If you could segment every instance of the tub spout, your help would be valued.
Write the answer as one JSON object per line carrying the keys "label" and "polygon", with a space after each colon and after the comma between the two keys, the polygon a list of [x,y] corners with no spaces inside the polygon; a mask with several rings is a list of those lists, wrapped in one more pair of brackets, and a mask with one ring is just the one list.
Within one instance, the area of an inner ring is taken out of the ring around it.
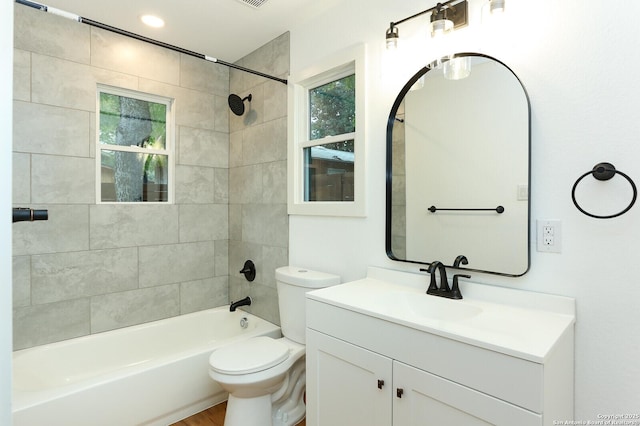
{"label": "tub spout", "polygon": [[243,306],[247,306],[251,305],[252,300],[249,296],[245,297],[245,298],[235,302],[231,302],[230,307],[230,312],[234,312],[238,307]]}

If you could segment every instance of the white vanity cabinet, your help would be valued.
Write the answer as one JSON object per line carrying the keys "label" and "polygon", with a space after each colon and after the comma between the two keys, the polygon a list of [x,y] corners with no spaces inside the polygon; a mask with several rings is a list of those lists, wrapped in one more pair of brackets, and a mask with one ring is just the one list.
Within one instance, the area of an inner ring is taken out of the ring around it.
{"label": "white vanity cabinet", "polygon": [[312,330],[307,331],[307,363],[316,367],[311,371],[307,370],[307,426],[387,426],[391,425],[406,426],[458,426],[499,425],[538,426],[542,424],[541,416],[416,368],[380,355],[376,353]]}
{"label": "white vanity cabinet", "polygon": [[476,426],[485,425],[514,425],[525,426],[542,425],[541,416],[503,401],[402,363],[394,361],[393,372],[395,397],[393,404],[393,425],[419,426],[424,425]]}
{"label": "white vanity cabinet", "polygon": [[307,401],[307,425],[355,426],[359,425],[378,426],[389,426],[392,420],[392,359],[312,330],[307,331],[307,368],[312,368],[312,372],[307,369],[307,385],[306,389]]}
{"label": "white vanity cabinet", "polygon": [[414,426],[468,426],[501,424],[525,426],[542,425],[541,416],[470,389],[408,365],[310,329],[307,335],[307,359],[309,364],[316,366],[313,371],[307,371],[307,425],[326,426],[387,426],[391,425]]}
{"label": "white vanity cabinet", "polygon": [[[534,310],[505,308],[513,321],[490,326],[485,322],[500,318],[500,313],[491,312],[492,304],[477,302],[486,318],[475,317],[451,326],[455,319],[412,322],[411,317],[388,311],[395,297],[388,284],[368,279],[307,293],[307,426],[456,426],[497,425],[540,426],[573,419],[573,326],[575,319],[570,313],[539,312]],[[502,345],[504,335],[511,333],[511,326],[516,326],[515,343]],[[421,292],[415,292],[415,297],[431,297]],[[563,305],[556,300],[548,303],[553,306]],[[541,353],[537,350],[542,342],[545,349]]]}

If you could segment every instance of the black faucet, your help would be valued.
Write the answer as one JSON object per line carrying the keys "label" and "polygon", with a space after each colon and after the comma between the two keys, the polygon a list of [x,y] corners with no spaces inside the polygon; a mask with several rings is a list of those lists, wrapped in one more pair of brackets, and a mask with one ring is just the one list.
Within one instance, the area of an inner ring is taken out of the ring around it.
{"label": "black faucet", "polygon": [[[455,274],[453,277],[453,282],[451,290],[451,298],[456,299],[461,299],[463,298],[459,289],[459,285],[458,281],[459,277],[467,278],[471,278],[471,275],[459,274]],[[458,255],[454,261],[453,267],[460,269],[460,264],[464,265],[468,265],[468,259],[463,255]]]}
{"label": "black faucet", "polygon": [[[420,269],[423,271],[430,273],[431,277],[429,288],[427,290],[426,294],[453,299],[461,299],[463,298],[459,289],[458,277],[470,278],[469,275],[458,274],[454,275],[453,280],[452,288],[449,288],[447,278],[445,265],[439,261],[433,261],[427,269]],[[459,267],[460,263],[465,264],[469,263],[468,262],[465,256],[458,256],[454,263],[454,267]],[[440,274],[440,287],[437,286],[435,276],[436,270],[438,270]]]}
{"label": "black faucet", "polygon": [[459,268],[460,266],[460,264],[466,265],[468,264],[468,260],[465,255],[460,255],[455,258],[453,266],[455,268]]}
{"label": "black faucet", "polygon": [[[435,261],[431,263],[427,269],[421,269],[421,271],[428,272],[431,276],[430,284],[426,294],[439,295],[437,296],[443,295],[440,293],[450,292],[446,273],[446,269],[443,263],[439,261]],[[439,289],[436,283],[435,274],[436,270],[439,270],[440,276],[440,285]]]}
{"label": "black faucet", "polygon": [[453,299],[461,299],[463,298],[459,288],[458,278],[460,277],[467,278],[471,278],[471,276],[470,275],[460,274],[455,274],[453,277],[453,282],[450,294],[450,296],[444,296]]}
{"label": "black faucet", "polygon": [[236,308],[240,307],[241,306],[250,306],[252,302],[251,298],[248,296],[243,299],[239,300],[235,302],[231,302],[230,307],[230,312],[235,312]]}

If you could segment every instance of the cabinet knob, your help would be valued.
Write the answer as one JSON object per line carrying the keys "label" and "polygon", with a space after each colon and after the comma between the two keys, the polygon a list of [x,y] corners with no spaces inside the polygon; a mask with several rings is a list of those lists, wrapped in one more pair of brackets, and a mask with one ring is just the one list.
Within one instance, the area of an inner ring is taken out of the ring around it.
{"label": "cabinet knob", "polygon": [[397,388],[396,393],[396,394],[398,398],[402,398],[402,396],[404,392],[405,391],[401,388]]}
{"label": "cabinet knob", "polygon": [[382,389],[385,383],[384,380],[382,380],[378,379],[377,381],[377,385],[378,389]]}

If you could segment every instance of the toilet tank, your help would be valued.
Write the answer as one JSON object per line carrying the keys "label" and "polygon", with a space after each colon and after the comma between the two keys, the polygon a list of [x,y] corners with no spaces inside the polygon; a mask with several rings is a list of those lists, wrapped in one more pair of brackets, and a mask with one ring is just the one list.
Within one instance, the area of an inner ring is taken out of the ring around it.
{"label": "toilet tank", "polygon": [[305,308],[306,304],[305,293],[312,290],[323,288],[335,285],[340,283],[340,277],[336,275],[310,270],[303,268],[291,266],[276,268],[275,274],[277,287],[282,334],[289,339],[301,344],[305,344],[306,312]]}

